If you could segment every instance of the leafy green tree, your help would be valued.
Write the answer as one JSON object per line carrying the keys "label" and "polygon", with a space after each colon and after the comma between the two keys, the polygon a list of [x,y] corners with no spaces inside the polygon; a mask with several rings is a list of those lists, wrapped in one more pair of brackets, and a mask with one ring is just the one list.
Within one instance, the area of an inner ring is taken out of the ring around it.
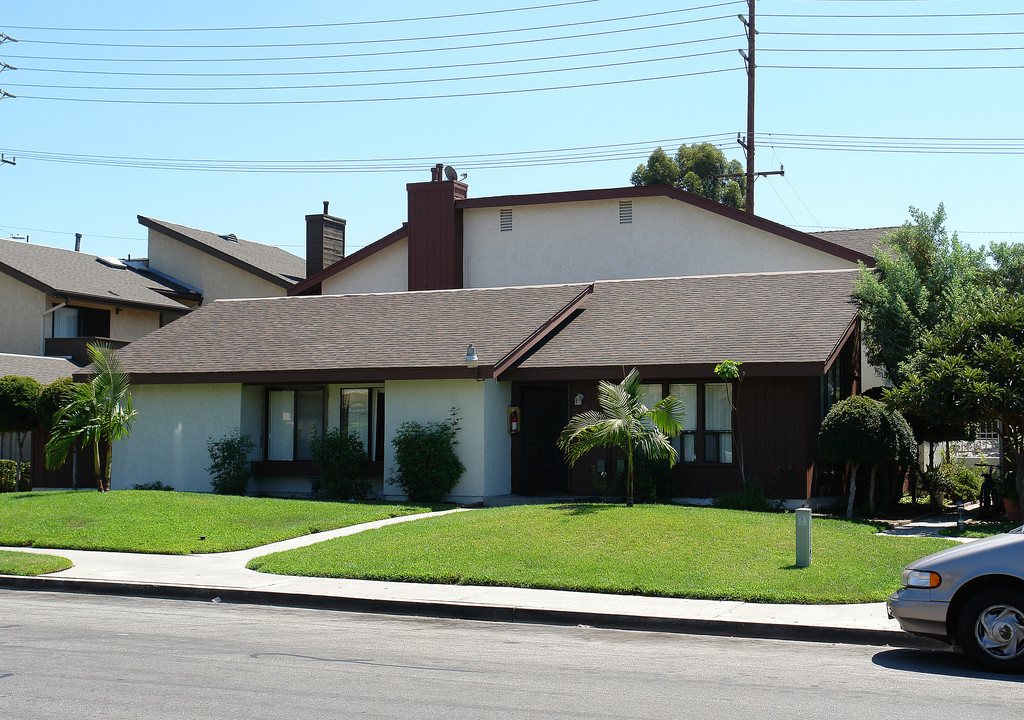
{"label": "leafy green tree", "polygon": [[13,376],[0,377],[0,432],[12,432],[17,439],[18,453],[14,489],[17,493],[20,489],[25,439],[31,431],[39,426],[39,422],[36,406],[42,387],[34,378]]}
{"label": "leafy green tree", "polygon": [[1018,491],[1024,490],[1024,385],[1021,381],[1024,364],[1024,295],[991,296],[971,315],[955,319],[930,338],[904,383],[890,392],[891,398],[901,406],[941,421],[950,418],[965,422],[998,421],[1001,425],[1005,447],[1015,464]]}
{"label": "leafy green tree", "polygon": [[72,377],[64,377],[53,381],[42,387],[37,403],[37,411],[40,427],[48,431],[52,429],[57,413],[70,402],[74,394]]}
{"label": "leafy green tree", "polygon": [[[46,445],[46,466],[54,470],[62,465],[75,444],[92,448],[94,467],[99,492],[109,491],[113,448],[111,443],[129,436],[136,414],[132,405],[129,376],[113,347],[88,344],[87,350],[91,363],[90,369],[93,374],[89,382],[75,384],[70,402],[56,414],[50,438]],[[105,462],[101,462],[101,445],[106,449]]]}
{"label": "leafy green tree", "polygon": [[1019,295],[1024,294],[1024,243],[993,243],[988,247],[988,252],[991,262],[991,268],[986,275],[986,279],[993,288],[1009,293]]}
{"label": "leafy green tree", "polygon": [[626,505],[634,505],[634,463],[641,457],[653,459],[667,458],[671,464],[678,458],[669,438],[682,432],[685,413],[683,403],[672,396],[666,397],[648,409],[643,402],[642,380],[639,373],[635,368],[630,371],[619,385],[602,380],[598,385],[598,401],[601,411],[586,411],[571,418],[558,440],[559,447],[565,452],[569,464],[573,465],[588,452],[599,447],[616,446],[626,454]]}
{"label": "leafy green tree", "polygon": [[905,458],[907,453],[917,449],[910,427],[899,413],[890,413],[881,402],[857,394],[834,404],[822,424],[819,434],[819,454],[823,460],[851,463],[850,492],[846,517],[852,518],[858,470],[861,464],[868,464],[871,468],[869,488],[869,505],[871,514],[875,514],[875,475],[880,464]]}
{"label": "leafy green tree", "polygon": [[743,165],[737,160],[728,160],[720,149],[709,143],[696,143],[690,146],[684,143],[678,149],[674,158],[669,157],[660,146],[652,152],[646,164],[639,165],[631,176],[631,183],[636,186],[667,184],[738,209],[745,208],[746,178],[721,178],[722,174],[737,174],[743,172]]}
{"label": "leafy green tree", "polygon": [[981,296],[981,280],[986,269],[983,253],[970,248],[946,233],[944,206],[940,204],[932,216],[912,207],[909,211],[915,222],[905,224],[883,238],[876,256],[876,269],[872,271],[863,265],[854,293],[864,325],[864,339],[869,363],[882,370],[892,384],[899,385],[905,377],[904,365],[921,349],[927,333],[934,331],[951,318],[966,313]]}

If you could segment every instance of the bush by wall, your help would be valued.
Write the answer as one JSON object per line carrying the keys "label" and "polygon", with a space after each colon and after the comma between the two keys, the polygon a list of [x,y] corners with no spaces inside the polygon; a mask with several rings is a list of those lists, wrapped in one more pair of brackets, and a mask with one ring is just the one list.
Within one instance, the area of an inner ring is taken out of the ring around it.
{"label": "bush by wall", "polygon": [[249,457],[255,447],[252,437],[235,429],[218,440],[209,437],[207,445],[211,463],[206,469],[212,475],[211,484],[217,494],[241,495],[245,494],[249,480],[252,475]]}
{"label": "bush by wall", "polygon": [[[0,459],[0,493],[9,492],[13,492],[14,488],[17,469],[17,464],[14,460],[4,459]],[[28,491],[32,489],[31,463],[27,462],[22,463],[21,491]]]}
{"label": "bush by wall", "polygon": [[319,476],[326,500],[362,499],[368,494],[371,488],[370,480],[363,475],[363,467],[368,460],[368,456],[360,438],[354,434],[342,436],[339,429],[331,429],[326,432],[322,438],[315,434],[312,443],[312,457],[320,467]]}
{"label": "bush by wall", "polygon": [[954,502],[974,502],[978,500],[983,479],[980,474],[972,468],[967,467],[965,463],[955,460],[950,460],[942,464],[936,469],[925,474],[931,493],[942,493],[947,500]]}
{"label": "bush by wall", "polygon": [[423,502],[438,502],[451,492],[465,471],[465,467],[455,450],[457,433],[460,429],[458,411],[453,407],[447,420],[423,424],[410,420],[400,425],[392,442],[395,449],[396,470],[391,480],[406,492],[410,501]]}

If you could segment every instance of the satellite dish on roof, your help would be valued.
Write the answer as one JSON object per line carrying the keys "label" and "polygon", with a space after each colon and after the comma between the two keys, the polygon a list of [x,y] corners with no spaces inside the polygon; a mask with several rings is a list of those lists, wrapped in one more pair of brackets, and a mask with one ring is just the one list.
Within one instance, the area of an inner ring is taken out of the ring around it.
{"label": "satellite dish on roof", "polygon": [[450,181],[454,181],[458,180],[458,174],[456,170],[451,166],[449,165],[444,167],[444,172],[446,179]]}

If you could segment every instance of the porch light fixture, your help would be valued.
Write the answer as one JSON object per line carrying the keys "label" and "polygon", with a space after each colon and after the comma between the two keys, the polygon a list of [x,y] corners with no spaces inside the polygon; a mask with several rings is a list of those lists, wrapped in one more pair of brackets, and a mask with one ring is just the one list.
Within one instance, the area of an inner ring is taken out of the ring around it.
{"label": "porch light fixture", "polygon": [[479,362],[479,358],[473,344],[470,344],[467,349],[466,354],[466,366],[472,369],[478,367]]}
{"label": "porch light fixture", "polygon": [[584,399],[584,393],[580,393],[575,396],[574,401],[575,406],[582,406]]}

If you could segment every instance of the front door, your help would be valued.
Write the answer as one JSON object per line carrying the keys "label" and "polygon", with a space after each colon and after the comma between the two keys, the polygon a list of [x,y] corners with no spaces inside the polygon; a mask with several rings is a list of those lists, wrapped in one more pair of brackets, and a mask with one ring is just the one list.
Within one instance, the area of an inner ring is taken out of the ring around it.
{"label": "front door", "polygon": [[528,385],[521,388],[521,434],[523,485],[525,494],[554,494],[569,492],[569,469],[564,460],[564,453],[557,447],[557,440],[568,421],[568,385]]}

